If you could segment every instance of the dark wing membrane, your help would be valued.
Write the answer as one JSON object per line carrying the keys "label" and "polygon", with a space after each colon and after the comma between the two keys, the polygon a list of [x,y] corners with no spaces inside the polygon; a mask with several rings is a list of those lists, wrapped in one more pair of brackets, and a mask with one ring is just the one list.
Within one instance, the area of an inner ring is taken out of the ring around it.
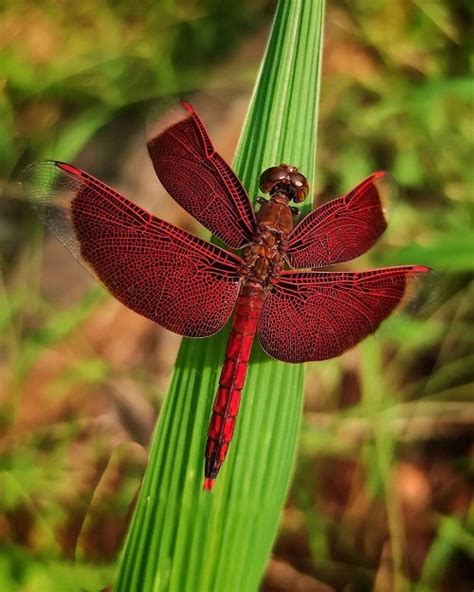
{"label": "dark wing membrane", "polygon": [[233,248],[239,248],[248,243],[255,228],[255,220],[253,210],[246,192],[236,175],[215,150],[199,117],[188,103],[184,102],[159,122],[154,137],[146,144],[157,176],[170,195],[185,209],[211,232]]}
{"label": "dark wing membrane", "polygon": [[65,163],[46,161],[29,167],[25,173],[24,178],[28,193],[34,204],[40,206],[45,223],[70,250],[105,286],[117,299],[136,312],[179,334],[192,337],[205,337],[217,332],[225,323],[232,311],[239,289],[240,280],[238,270],[241,263],[240,258],[198,238],[154,216],[128,200],[102,182],[85,172]]}
{"label": "dark wing membrane", "polygon": [[339,198],[322,205],[307,216],[296,226],[290,235],[286,255],[290,266],[298,268],[316,268],[351,260],[359,256],[371,248],[384,231],[387,225],[385,210],[395,190],[395,185],[391,176],[383,172],[376,172],[363,181],[351,191]]}
{"label": "dark wing membrane", "polygon": [[308,272],[284,271],[265,301],[259,327],[260,341],[264,350],[274,358],[293,363],[327,359],[338,356],[375,331],[380,324],[388,317],[407,295],[410,287],[417,277],[430,271],[426,266],[402,266],[371,270],[357,273],[347,272]]}

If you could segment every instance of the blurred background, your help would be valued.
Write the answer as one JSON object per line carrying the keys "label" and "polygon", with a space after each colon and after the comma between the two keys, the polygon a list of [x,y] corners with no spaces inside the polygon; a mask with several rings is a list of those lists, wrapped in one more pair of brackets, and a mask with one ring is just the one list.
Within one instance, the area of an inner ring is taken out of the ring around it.
{"label": "blurred background", "polygon": [[[146,157],[144,129],[162,96],[191,96],[220,152],[231,161],[276,6],[268,0],[242,0],[238,3],[194,0],[131,3],[100,0],[26,2],[9,0],[0,9],[0,370],[0,591],[46,592],[105,588],[111,577],[146,461],[146,447],[164,398],[180,338],[139,317],[102,292],[62,246],[48,235],[22,198],[17,178],[24,165],[42,158],[69,160],[106,180],[165,219],[200,234],[194,223],[162,190]],[[344,268],[358,269],[383,264],[418,263],[432,266],[437,273],[424,306],[416,314],[400,313],[361,346],[332,361],[308,365],[305,410],[295,477],[262,591],[472,591],[474,547],[472,489],[474,358],[472,346],[474,245],[472,230],[472,181],[473,83],[469,76],[469,31],[474,14],[470,0],[393,1],[331,0],[327,12],[315,191],[322,201],[341,194],[376,169],[392,170],[401,188],[387,232],[372,252]]]}

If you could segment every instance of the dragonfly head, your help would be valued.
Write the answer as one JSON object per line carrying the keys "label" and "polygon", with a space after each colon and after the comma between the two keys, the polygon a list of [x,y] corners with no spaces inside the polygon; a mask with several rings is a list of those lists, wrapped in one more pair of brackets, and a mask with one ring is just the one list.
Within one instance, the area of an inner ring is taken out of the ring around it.
{"label": "dragonfly head", "polygon": [[265,170],[260,177],[259,187],[262,192],[268,193],[272,196],[278,194],[284,194],[291,202],[300,203],[307,197],[309,190],[308,183],[304,175],[299,172],[297,168],[286,164],[280,164],[279,166],[271,167]]}

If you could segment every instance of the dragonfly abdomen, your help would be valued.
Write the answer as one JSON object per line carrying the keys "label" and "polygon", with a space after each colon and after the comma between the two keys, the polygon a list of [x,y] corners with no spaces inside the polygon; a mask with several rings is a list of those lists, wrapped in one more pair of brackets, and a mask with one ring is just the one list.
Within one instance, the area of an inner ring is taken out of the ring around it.
{"label": "dragonfly abdomen", "polygon": [[243,285],[237,301],[231,332],[228,340],[224,362],[219,381],[219,385],[213,407],[213,411],[209,426],[206,450],[205,477],[204,488],[208,490],[212,489],[214,481],[227,454],[228,448],[233,435],[236,419],[240,404],[241,392],[245,382],[250,354],[263,302],[264,291],[261,285]]}

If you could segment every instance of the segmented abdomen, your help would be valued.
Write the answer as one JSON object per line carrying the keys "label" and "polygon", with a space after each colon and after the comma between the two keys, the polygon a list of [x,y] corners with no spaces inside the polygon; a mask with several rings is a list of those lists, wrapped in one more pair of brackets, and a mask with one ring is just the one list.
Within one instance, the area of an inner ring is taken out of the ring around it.
{"label": "segmented abdomen", "polygon": [[248,286],[244,284],[238,298],[231,331],[227,345],[224,364],[221,373],[218,390],[215,399],[209,428],[206,448],[205,479],[204,488],[211,491],[215,479],[225,458],[233,434],[236,418],[240,404],[241,392],[245,382],[248,364],[254,337],[263,303],[263,288],[258,285]]}

